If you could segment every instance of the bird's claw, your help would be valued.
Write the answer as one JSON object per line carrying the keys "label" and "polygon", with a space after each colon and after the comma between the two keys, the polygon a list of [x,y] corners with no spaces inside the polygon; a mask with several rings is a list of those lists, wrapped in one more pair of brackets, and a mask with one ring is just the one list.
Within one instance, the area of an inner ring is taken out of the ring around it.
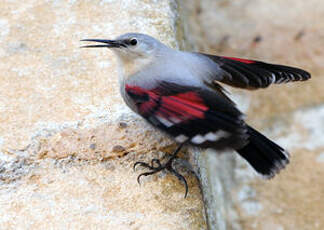
{"label": "bird's claw", "polygon": [[159,172],[163,170],[166,170],[170,172],[174,175],[181,181],[184,183],[185,189],[185,196],[184,196],[186,199],[188,192],[188,185],[186,179],[180,174],[172,167],[172,162],[175,158],[176,157],[172,157],[168,162],[163,165],[161,163],[159,159],[152,159],[151,164],[151,165],[145,162],[136,162],[133,167],[134,171],[138,165],[148,169],[152,171],[149,171],[141,174],[137,177],[137,181],[139,185],[140,183],[140,178],[143,176],[147,176],[152,175]]}
{"label": "bird's claw", "polygon": [[139,162],[141,161],[137,162],[133,165],[133,169],[135,173],[136,169],[136,166],[141,165],[139,166],[150,168],[150,167],[147,163],[143,162]]}
{"label": "bird's claw", "polygon": [[[148,168],[151,170],[154,170],[158,168],[162,167],[162,166],[159,159],[154,158],[153,160],[152,158],[151,165],[147,164],[149,163],[139,161],[137,162],[133,165],[133,169],[134,171],[136,170],[136,166],[138,166],[138,165],[143,167]],[[159,165],[156,167],[153,165],[155,164]]]}
{"label": "bird's claw", "polygon": [[152,175],[162,170],[161,168],[160,170],[156,170],[143,173],[138,176],[137,179],[138,184],[140,184],[140,179],[143,175],[144,176]]}
{"label": "bird's claw", "polygon": [[[151,160],[151,165],[145,162],[140,162],[140,161],[135,163],[133,167],[134,171],[136,170],[136,166],[142,166],[142,167],[150,169],[151,171],[140,174],[137,178],[137,181],[140,185],[140,179],[142,176],[146,176],[154,174],[164,169],[160,162],[160,160],[155,158]],[[157,164],[157,166],[153,166],[156,164]]]}
{"label": "bird's claw", "polygon": [[186,198],[188,193],[188,185],[186,180],[185,177],[180,174],[174,169],[171,167],[167,169],[169,170],[167,171],[169,171],[178,178],[178,180],[183,182],[185,187],[185,193],[184,198]]}

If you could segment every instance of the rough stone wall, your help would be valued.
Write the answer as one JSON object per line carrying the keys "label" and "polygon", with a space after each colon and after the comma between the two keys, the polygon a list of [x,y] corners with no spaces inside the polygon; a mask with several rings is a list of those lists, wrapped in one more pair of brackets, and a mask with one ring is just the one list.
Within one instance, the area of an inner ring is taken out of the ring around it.
{"label": "rough stone wall", "polygon": [[81,38],[112,38],[126,32],[143,32],[154,36],[173,47],[185,46],[182,23],[179,17],[177,2],[170,0],[160,0],[42,1],[31,0],[19,1],[5,0],[0,2],[0,165],[0,227],[6,229],[206,229],[200,191],[196,179],[191,175],[187,175],[190,191],[188,198],[183,200],[184,190],[183,184],[172,176],[163,174],[142,180],[142,186],[137,185],[136,178],[140,171],[133,173],[132,166],[136,160],[148,160],[155,156],[161,156],[161,152],[173,150],[173,142],[153,130],[140,118],[131,112],[124,104],[121,99],[117,82],[116,61],[112,53],[104,49],[79,49]]}
{"label": "rough stone wall", "polygon": [[291,154],[291,163],[282,173],[269,182],[256,177],[251,168],[238,158],[235,173],[236,187],[232,188],[232,197],[236,203],[236,207],[239,217],[234,223],[239,223],[242,229],[260,229],[264,230],[281,229],[324,229],[324,219],[322,214],[324,210],[324,181],[322,177],[324,173],[324,86],[324,50],[323,29],[324,5],[321,1],[313,0],[305,1],[297,0],[249,0],[235,1],[223,0],[217,1],[209,0],[197,1],[191,5],[192,30],[199,45],[199,49],[211,53],[230,56],[243,57],[296,66],[309,70],[312,74],[312,79],[307,82],[272,86],[264,90],[245,92],[238,90],[231,90],[235,98],[240,97],[238,105],[248,116],[249,123],[257,128],[287,149]]}
{"label": "rough stone wall", "polygon": [[[323,210],[324,185],[322,180],[324,147],[323,38],[323,28],[324,4],[316,0],[303,1],[299,0],[252,0],[231,1],[227,0],[179,1],[184,7],[183,12],[174,0],[124,0],[66,1],[6,0],[0,2],[0,210],[0,225],[5,229],[48,229],[81,229],[206,229],[201,196],[197,181],[192,175],[187,174],[190,191],[187,199],[183,199],[184,186],[172,176],[163,174],[143,179],[142,187],[137,185],[136,176],[141,172],[133,173],[132,164],[137,160],[149,160],[173,149],[173,142],[156,132],[125,106],[119,96],[115,57],[106,49],[90,50],[79,49],[81,38],[112,38],[122,33],[134,31],[147,33],[174,47],[192,47],[198,43],[198,49],[206,52],[253,58],[273,62],[298,66],[308,69],[313,75],[312,81],[271,87],[266,90],[247,92],[232,90],[233,96],[242,110],[246,112],[250,123],[288,149],[292,155],[291,165],[272,181],[262,181],[239,157],[234,161],[231,155],[217,157],[216,171],[219,177],[215,177],[219,192],[217,224],[220,228],[247,229],[324,229]],[[185,21],[178,16],[185,12],[189,14]],[[186,31],[192,32],[194,36],[185,36]],[[234,201],[236,213],[232,211]],[[236,161],[237,167],[230,168]]]}

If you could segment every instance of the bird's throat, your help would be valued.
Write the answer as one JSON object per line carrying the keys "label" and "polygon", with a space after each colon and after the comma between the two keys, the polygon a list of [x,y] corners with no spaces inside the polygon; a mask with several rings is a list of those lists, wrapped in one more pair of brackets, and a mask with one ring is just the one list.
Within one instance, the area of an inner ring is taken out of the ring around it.
{"label": "bird's throat", "polygon": [[139,58],[131,59],[133,58],[124,58],[120,57],[118,61],[119,63],[119,70],[120,74],[124,81],[127,80],[134,75],[139,72],[143,70],[148,65],[151,63],[152,63],[152,58],[147,57]]}

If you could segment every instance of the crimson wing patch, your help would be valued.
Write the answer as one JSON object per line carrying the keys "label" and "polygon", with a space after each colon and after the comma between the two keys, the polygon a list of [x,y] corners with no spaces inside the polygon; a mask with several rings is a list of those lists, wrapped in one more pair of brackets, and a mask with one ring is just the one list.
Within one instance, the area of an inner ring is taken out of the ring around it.
{"label": "crimson wing patch", "polygon": [[224,83],[235,87],[251,89],[263,88],[267,87],[271,84],[275,83],[276,84],[284,83],[294,81],[301,81],[308,80],[311,76],[308,72],[298,68],[281,65],[271,64],[266,63],[258,61],[239,58],[220,56],[209,55],[199,53],[205,56],[217,63],[220,68],[224,71],[224,78],[219,81]]}
{"label": "crimson wing patch", "polygon": [[246,142],[246,127],[240,111],[236,109],[233,103],[229,103],[227,98],[223,98],[223,93],[219,92],[203,91],[198,88],[181,86],[171,83],[162,82],[157,88],[148,90],[137,86],[126,85],[126,92],[136,105],[139,114],[149,121],[153,125],[173,136],[178,143],[189,142],[192,144],[203,147],[212,147],[218,149],[222,149],[227,147],[236,148],[243,146]]}

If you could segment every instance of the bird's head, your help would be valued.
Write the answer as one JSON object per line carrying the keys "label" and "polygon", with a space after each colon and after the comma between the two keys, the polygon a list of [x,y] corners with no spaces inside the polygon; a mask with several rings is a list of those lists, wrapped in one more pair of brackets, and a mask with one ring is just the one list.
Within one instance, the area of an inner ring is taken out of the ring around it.
{"label": "bird's head", "polygon": [[94,42],[101,43],[96,45],[90,45],[82,46],[82,48],[98,48],[105,47],[110,48],[116,53],[118,57],[125,61],[129,59],[133,60],[139,58],[145,58],[143,59],[149,58],[158,54],[160,50],[166,47],[166,46],[154,38],[148,35],[137,33],[127,33],[120,36],[113,40],[97,39],[84,39],[80,41]]}

